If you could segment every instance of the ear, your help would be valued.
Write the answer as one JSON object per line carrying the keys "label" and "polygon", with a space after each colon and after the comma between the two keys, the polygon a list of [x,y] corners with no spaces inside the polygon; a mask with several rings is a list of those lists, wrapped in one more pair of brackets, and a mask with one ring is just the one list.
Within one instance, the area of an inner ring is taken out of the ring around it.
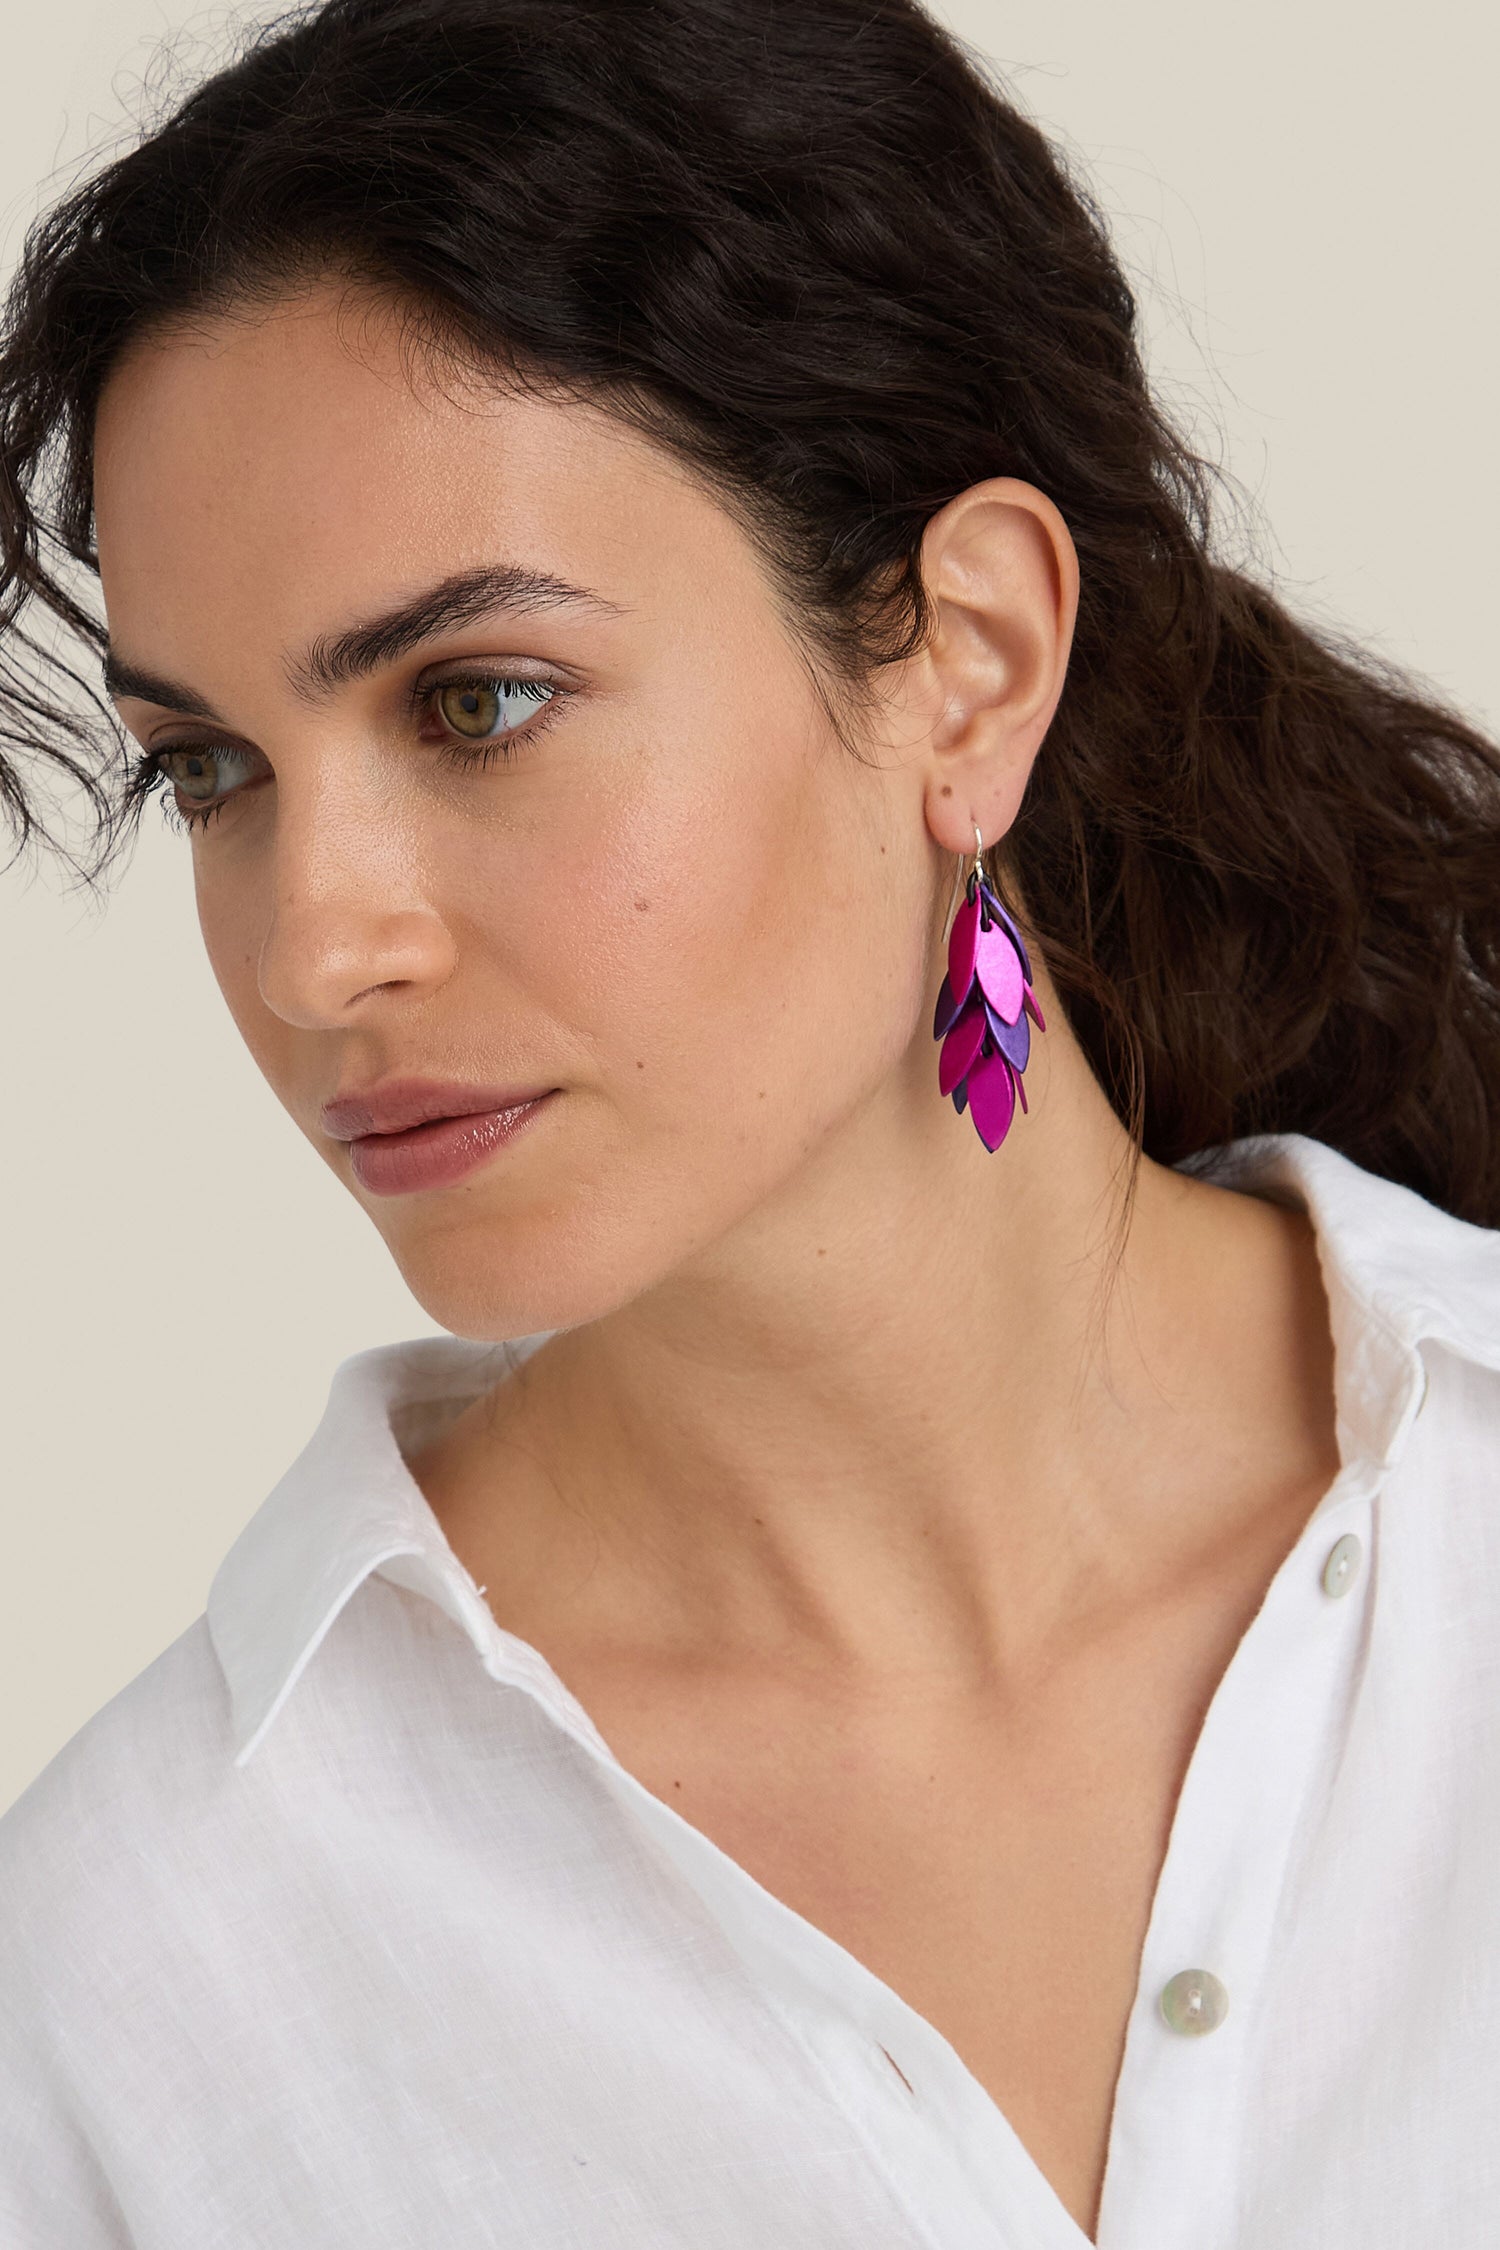
{"label": "ear", "polygon": [[944,506],[926,525],[921,553],[923,577],[935,611],[932,638],[916,662],[928,669],[917,688],[921,706],[932,713],[924,803],[929,830],[945,851],[972,855],[977,824],[987,847],[1004,834],[1015,820],[1032,766],[1062,691],[1077,609],[1079,572],[1073,540],[1056,505],[1034,486],[1014,478],[992,478],[968,488]]}

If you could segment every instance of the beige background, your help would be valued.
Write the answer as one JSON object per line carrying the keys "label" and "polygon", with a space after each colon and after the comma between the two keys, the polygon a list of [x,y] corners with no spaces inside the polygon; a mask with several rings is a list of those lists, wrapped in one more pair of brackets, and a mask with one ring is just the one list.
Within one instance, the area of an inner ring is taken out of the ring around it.
{"label": "beige background", "polygon": [[[276,1105],[242,1053],[199,953],[185,844],[152,817],[104,912],[64,896],[54,879],[0,878],[0,1167],[5,1213],[0,1252],[0,1807],[8,1803],[73,1731],[199,1612],[217,1559],[316,1421],[336,1361],[386,1338],[431,1331],[374,1235]],[[1144,294],[1157,379],[1206,449],[1225,460],[1245,488],[1262,565],[1302,606],[1350,625],[1496,728],[1500,723],[1494,520],[1499,484],[1493,90],[1500,72],[1500,14],[1484,0],[1380,8],[1350,0],[1006,0],[953,0],[937,12],[1012,70],[1021,99],[1088,166]],[[0,256],[8,270],[28,218],[88,152],[114,145],[163,81],[157,42],[172,31],[179,73],[218,53],[229,17],[165,0],[6,0],[0,120]]]}

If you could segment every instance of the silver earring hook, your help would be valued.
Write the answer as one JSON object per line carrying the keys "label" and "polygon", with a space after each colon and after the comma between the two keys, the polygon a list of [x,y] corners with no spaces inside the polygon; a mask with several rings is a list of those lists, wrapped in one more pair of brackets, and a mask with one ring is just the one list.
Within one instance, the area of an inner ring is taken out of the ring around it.
{"label": "silver earring hook", "polygon": [[[954,912],[967,886],[965,867],[966,853],[960,852],[955,855],[958,860],[953,892],[950,898],[946,924],[951,927]],[[981,860],[983,848],[982,835],[979,824],[973,823],[976,842],[973,873],[980,878],[983,874]]]}

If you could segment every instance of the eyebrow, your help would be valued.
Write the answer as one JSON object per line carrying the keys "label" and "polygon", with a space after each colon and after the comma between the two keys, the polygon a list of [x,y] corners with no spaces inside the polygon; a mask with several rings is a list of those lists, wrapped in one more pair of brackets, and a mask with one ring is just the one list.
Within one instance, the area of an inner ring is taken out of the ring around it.
{"label": "eyebrow", "polygon": [[[565,608],[582,609],[605,615],[623,615],[621,607],[600,595],[542,571],[514,564],[486,565],[450,575],[378,615],[319,638],[287,662],[286,675],[293,692],[306,701],[318,702],[347,682],[381,669],[436,635],[501,611],[524,615]],[[134,664],[111,648],[104,661],[104,685],[112,698],[133,697],[170,709],[190,711],[221,725],[227,723],[193,687]]]}

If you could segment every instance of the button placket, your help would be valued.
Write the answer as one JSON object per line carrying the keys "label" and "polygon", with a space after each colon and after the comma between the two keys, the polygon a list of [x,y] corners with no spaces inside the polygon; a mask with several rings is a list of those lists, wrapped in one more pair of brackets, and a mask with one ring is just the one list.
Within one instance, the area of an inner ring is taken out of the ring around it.
{"label": "button placket", "polygon": [[1245,2062],[1301,1806],[1343,1710],[1340,1688],[1356,1647],[1362,1602],[1340,1599],[1364,1579],[1365,1533],[1376,1483],[1364,1469],[1347,1469],[1283,1562],[1218,1685],[1184,1780],[1142,1955],[1142,1975],[1118,2086],[1098,2238],[1118,2250],[1180,2250],[1216,2232],[1233,2190]]}
{"label": "button placket", "polygon": [[741,1866],[632,1775],[600,1740],[597,1747],[563,1715],[563,1696],[539,1697],[551,1718],[593,1755],[604,1777],[663,1849],[666,1860],[690,1883],[754,1976],[763,2001],[814,2068],[867,2150],[870,2161],[924,2241],[936,2234],[966,2250],[1076,2250],[1077,2229],[1008,2121],[938,2029],[832,1938],[764,1888]]}

